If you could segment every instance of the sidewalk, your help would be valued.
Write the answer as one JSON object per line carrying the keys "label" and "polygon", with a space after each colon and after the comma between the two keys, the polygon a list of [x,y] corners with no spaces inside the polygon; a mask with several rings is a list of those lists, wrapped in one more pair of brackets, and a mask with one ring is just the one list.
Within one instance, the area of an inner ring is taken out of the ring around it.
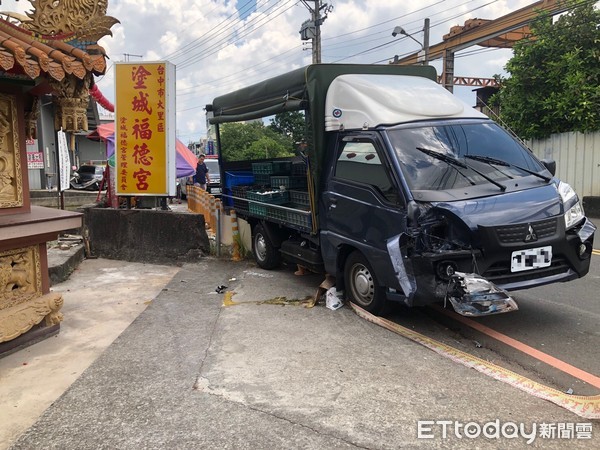
{"label": "sidewalk", "polygon": [[[349,307],[331,311],[321,304],[307,309],[298,301],[313,295],[321,279],[315,275],[296,277],[291,270],[263,271],[250,262],[237,263],[205,257],[198,263],[177,268],[103,260],[85,260],[67,281],[52,288],[65,294],[64,319],[60,335],[0,360],[0,415],[2,450],[23,432],[10,449],[84,449],[315,448],[397,448],[401,447],[520,448],[526,446],[525,439],[442,439],[438,429],[436,439],[417,440],[417,420],[430,420],[523,422],[529,430],[533,423],[588,422],[548,402],[538,399],[444,358],[423,347],[359,318]],[[591,448],[592,441],[543,440],[544,448]],[[223,284],[231,294],[218,294],[214,288]],[[599,439],[596,423],[594,441]]]}
{"label": "sidewalk", "polygon": [[42,413],[67,390],[70,386],[134,320],[160,292],[177,271],[177,267],[159,266],[98,259],[79,262],[83,252],[82,245],[66,250],[61,250],[56,247],[49,249],[50,272],[54,277],[53,283],[64,280],[50,289],[62,293],[65,304],[61,310],[65,317],[59,334],[11,354],[0,359],[0,449],[4,449],[39,418]]}

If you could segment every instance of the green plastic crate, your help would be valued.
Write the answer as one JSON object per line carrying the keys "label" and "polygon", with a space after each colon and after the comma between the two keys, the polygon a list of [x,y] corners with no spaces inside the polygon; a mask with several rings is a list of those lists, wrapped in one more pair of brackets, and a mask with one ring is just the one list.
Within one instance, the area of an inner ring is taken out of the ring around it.
{"label": "green plastic crate", "polygon": [[265,204],[249,203],[249,212],[258,216],[262,217],[266,217],[267,205]]}
{"label": "green plastic crate", "polygon": [[290,198],[290,202],[297,204],[297,205],[308,206],[310,205],[309,196],[308,192],[305,191],[293,190],[290,189],[289,192]]}
{"label": "green plastic crate", "polygon": [[255,174],[254,177],[254,181],[255,185],[262,186],[270,186],[271,184],[271,175],[269,174]]}
{"label": "green plastic crate", "polygon": [[287,222],[291,223],[306,229],[312,229],[312,218],[309,210],[296,211],[287,210],[287,216],[286,218]]}
{"label": "green plastic crate", "polygon": [[253,189],[253,186],[242,185],[240,186],[234,186],[231,188],[233,196],[238,198],[233,198],[233,208],[237,211],[242,211],[246,212],[249,210],[248,205],[248,200],[241,200],[241,198],[245,199],[249,190]]}
{"label": "green plastic crate", "polygon": [[305,163],[301,162],[302,163],[293,163],[292,166],[291,175],[296,176],[306,176],[307,171],[307,167]]}
{"label": "green plastic crate", "polygon": [[252,163],[252,171],[255,176],[258,174],[274,175],[281,174],[287,174],[291,173],[292,165],[290,161],[271,161],[273,162]]}
{"label": "green plastic crate", "polygon": [[271,191],[262,192],[250,191],[247,192],[247,196],[248,200],[252,200],[264,203],[273,204],[278,204],[280,205],[289,202],[289,192],[285,191],[277,190],[273,190]]}
{"label": "green plastic crate", "polygon": [[307,188],[307,182],[306,177],[300,176],[271,176],[270,180],[271,186],[276,187],[283,187],[288,189]]}
{"label": "green plastic crate", "polygon": [[266,214],[268,218],[271,218],[280,220],[285,222],[287,219],[287,211],[283,209],[278,208],[274,206],[269,206],[268,208],[267,206]]}

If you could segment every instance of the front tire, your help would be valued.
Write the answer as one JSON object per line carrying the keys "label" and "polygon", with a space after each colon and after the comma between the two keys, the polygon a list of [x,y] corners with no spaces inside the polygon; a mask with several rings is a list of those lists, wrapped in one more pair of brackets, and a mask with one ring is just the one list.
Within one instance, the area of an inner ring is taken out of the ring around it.
{"label": "front tire", "polygon": [[269,270],[279,267],[281,260],[281,256],[279,251],[272,242],[265,230],[262,224],[257,224],[254,228],[252,243],[252,248],[256,263],[262,268]]}
{"label": "front tire", "polygon": [[367,260],[360,252],[356,251],[349,255],[346,261],[344,273],[347,299],[369,312],[376,315],[381,314],[384,310],[386,302],[385,296],[383,288],[379,285],[374,272]]}

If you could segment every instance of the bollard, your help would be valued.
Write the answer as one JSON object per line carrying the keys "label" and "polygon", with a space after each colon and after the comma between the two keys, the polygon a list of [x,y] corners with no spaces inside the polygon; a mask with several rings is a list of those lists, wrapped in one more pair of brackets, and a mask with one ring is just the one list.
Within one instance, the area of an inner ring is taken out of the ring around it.
{"label": "bollard", "polygon": [[209,195],[210,215],[209,214],[210,220],[210,225],[213,232],[216,232],[217,228],[217,217],[216,204],[216,200],[214,196],[210,194],[207,195]]}
{"label": "bollard", "polygon": [[208,197],[209,195],[207,192],[201,189],[200,191],[201,193],[201,204],[202,214],[204,215],[205,219],[205,220],[209,225],[210,227],[210,218],[209,201]]}
{"label": "bollard", "polygon": [[232,261],[240,261],[241,259],[239,251],[239,234],[237,218],[236,212],[233,208],[230,212],[231,215],[232,237],[233,242],[232,247]]}
{"label": "bollard", "polygon": [[197,189],[199,189],[195,186],[190,186],[190,188],[188,191],[188,208],[193,212],[198,212],[197,209]]}
{"label": "bollard", "polygon": [[219,202],[220,201],[216,200],[216,230],[215,234],[216,246],[216,256],[219,257],[221,256],[221,210],[219,206]]}

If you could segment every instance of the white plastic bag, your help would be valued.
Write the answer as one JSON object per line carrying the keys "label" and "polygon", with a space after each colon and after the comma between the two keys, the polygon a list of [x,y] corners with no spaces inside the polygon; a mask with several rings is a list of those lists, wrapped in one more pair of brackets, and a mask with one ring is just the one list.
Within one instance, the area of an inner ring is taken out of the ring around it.
{"label": "white plastic bag", "polygon": [[343,299],[342,292],[338,293],[335,287],[332,287],[326,291],[326,307],[332,310],[337,310],[343,306]]}

